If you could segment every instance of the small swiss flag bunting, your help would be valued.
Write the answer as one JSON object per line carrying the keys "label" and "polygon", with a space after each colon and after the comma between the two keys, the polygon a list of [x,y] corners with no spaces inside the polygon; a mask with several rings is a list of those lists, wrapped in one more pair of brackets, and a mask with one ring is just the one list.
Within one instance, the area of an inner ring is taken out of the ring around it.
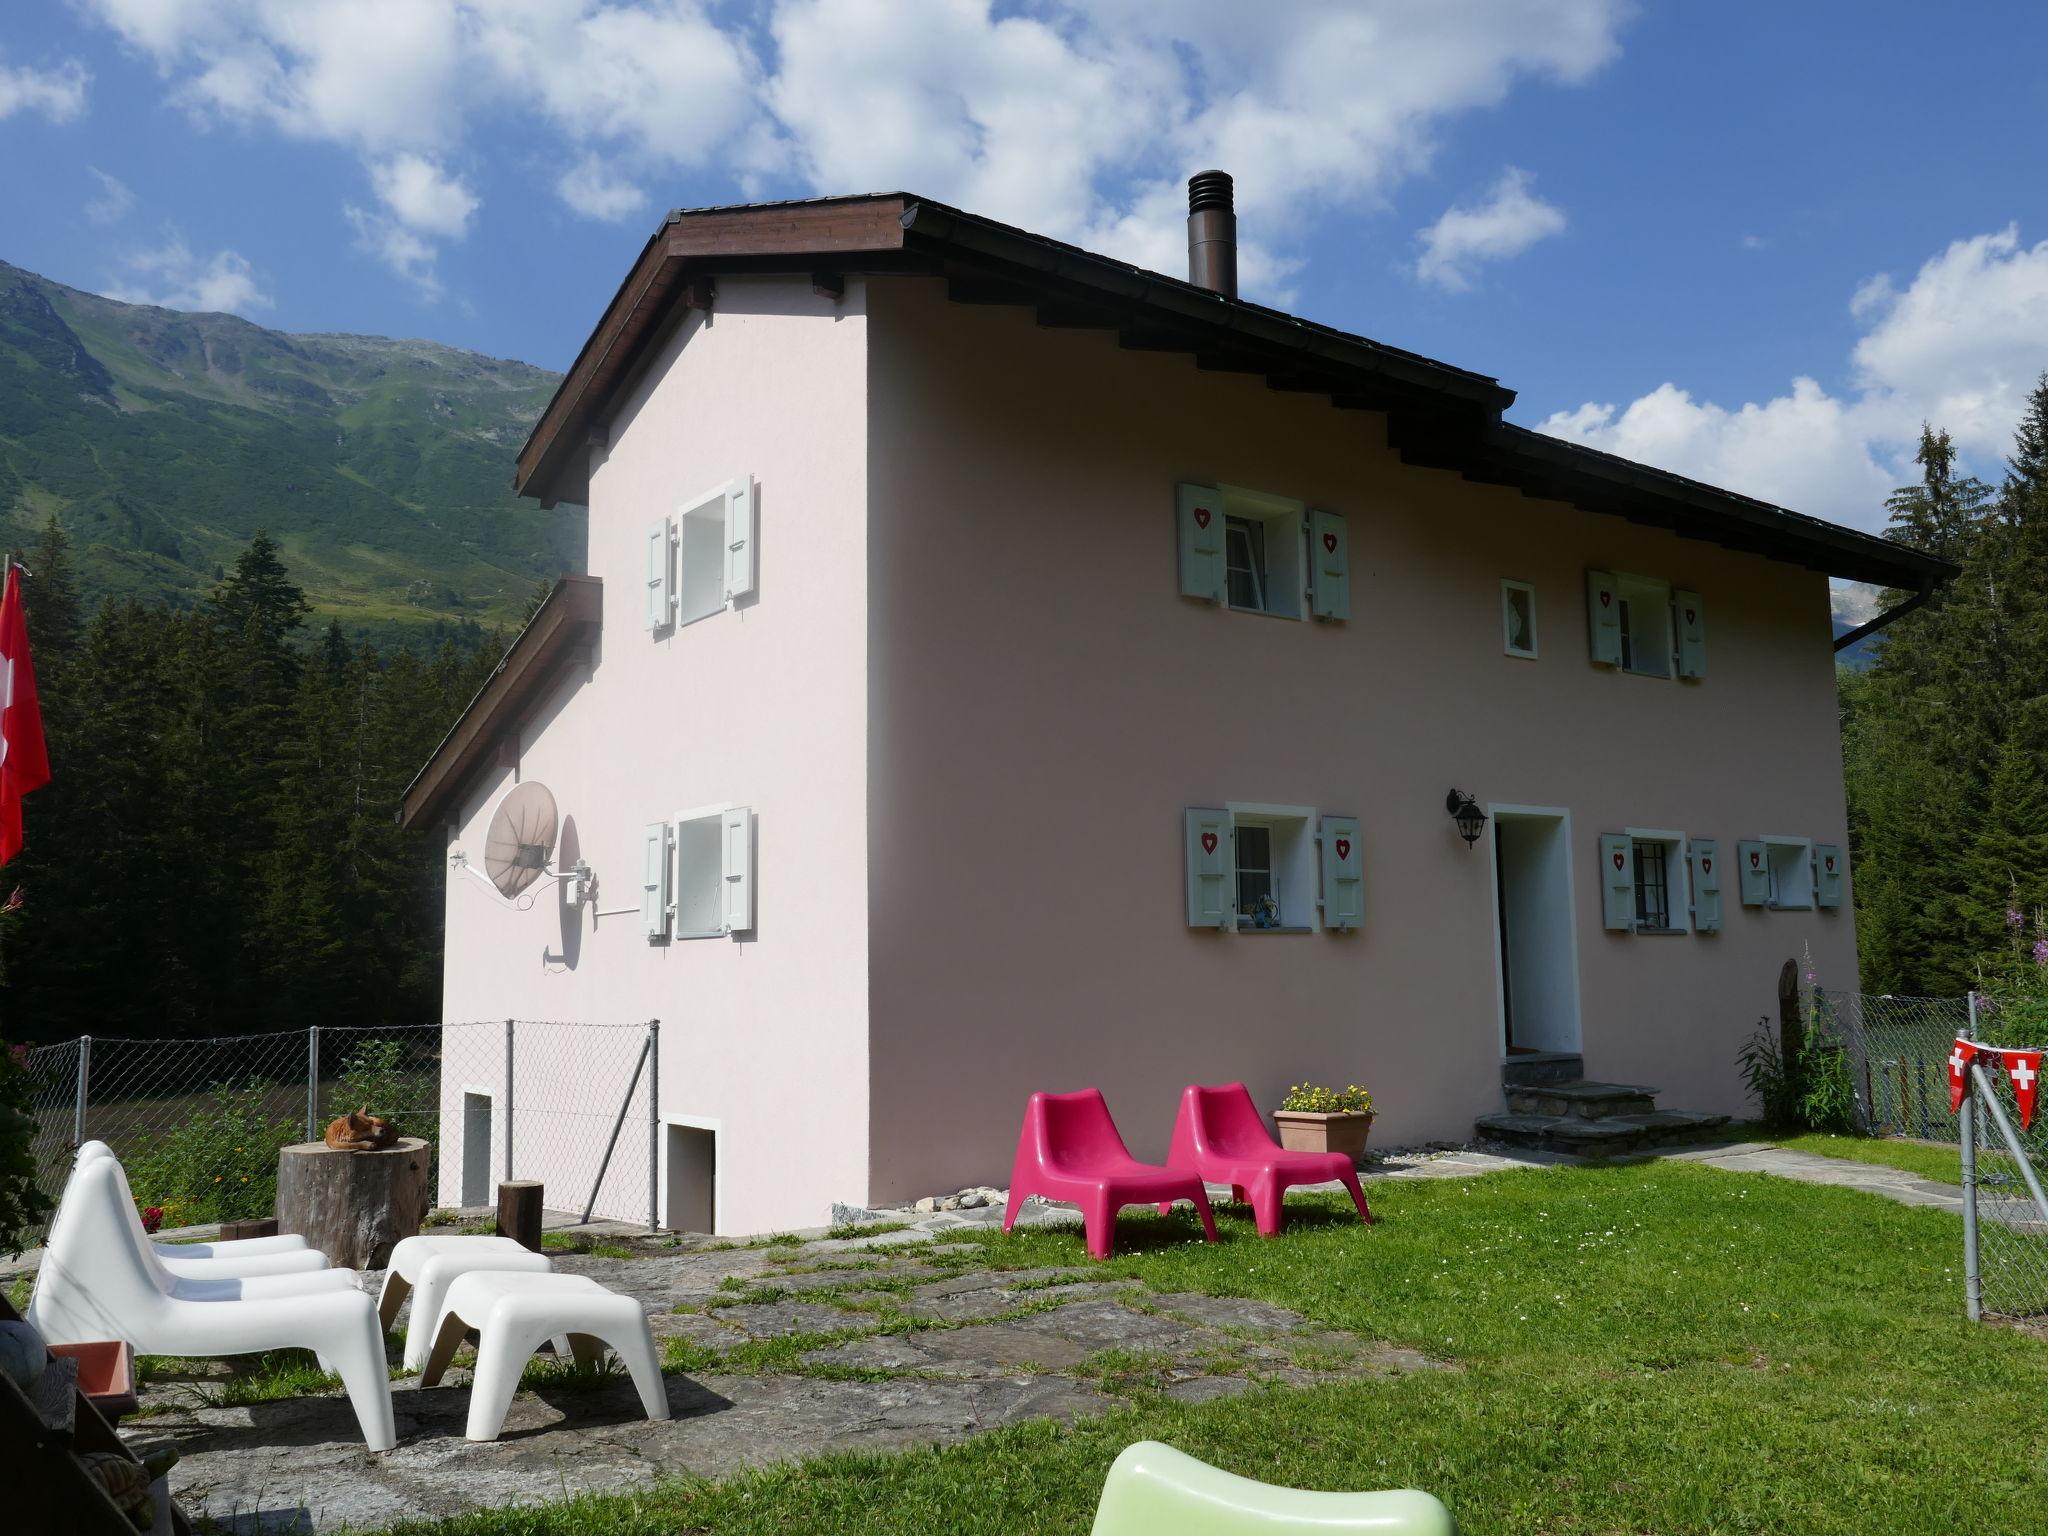
{"label": "small swiss flag bunting", "polygon": [[2010,1082],[2020,1113],[2022,1129],[2030,1128],[2036,1105],[2043,1050],[1994,1047],[1958,1037],[1948,1058],[1952,1111],[1958,1110],[1968,1090],[1968,1074],[1973,1061],[2004,1072]]}
{"label": "small swiss flag bunting", "polygon": [[2041,1050],[2007,1050],[2002,1052],[2004,1068],[2011,1082],[2021,1115],[2022,1129],[2030,1127],[2035,1106],[2042,1055]]}
{"label": "small swiss flag bunting", "polygon": [[1958,1112],[1964,1097],[1968,1091],[1968,1068],[1978,1049],[1976,1044],[1958,1036],[1947,1059],[1952,1113]]}

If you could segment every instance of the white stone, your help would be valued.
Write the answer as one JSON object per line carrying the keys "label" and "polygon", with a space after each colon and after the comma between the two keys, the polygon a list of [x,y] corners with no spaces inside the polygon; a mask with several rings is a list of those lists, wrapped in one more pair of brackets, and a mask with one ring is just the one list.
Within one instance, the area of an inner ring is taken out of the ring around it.
{"label": "white stone", "polygon": [[913,1210],[918,1214],[932,1214],[940,1208],[938,1200],[934,1197],[925,1197],[916,1201]]}

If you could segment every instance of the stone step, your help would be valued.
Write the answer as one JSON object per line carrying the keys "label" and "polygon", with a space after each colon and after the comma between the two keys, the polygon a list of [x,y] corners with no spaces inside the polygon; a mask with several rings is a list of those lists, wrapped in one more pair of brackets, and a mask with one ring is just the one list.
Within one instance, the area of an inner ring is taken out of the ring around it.
{"label": "stone step", "polygon": [[1583,1078],[1583,1057],[1577,1053],[1555,1052],[1529,1052],[1512,1054],[1505,1058],[1502,1071],[1503,1084],[1507,1087],[1576,1080]]}
{"label": "stone step", "polygon": [[1474,1125],[1480,1137],[1532,1149],[1592,1156],[1609,1156],[1693,1140],[1728,1123],[1728,1115],[1680,1111],[1653,1111],[1588,1119],[1574,1115],[1551,1115],[1514,1112],[1483,1116]]}
{"label": "stone step", "polygon": [[1577,1080],[1508,1087],[1505,1094],[1510,1113],[1550,1116],[1570,1116],[1588,1120],[1654,1113],[1657,1088],[1650,1087]]}

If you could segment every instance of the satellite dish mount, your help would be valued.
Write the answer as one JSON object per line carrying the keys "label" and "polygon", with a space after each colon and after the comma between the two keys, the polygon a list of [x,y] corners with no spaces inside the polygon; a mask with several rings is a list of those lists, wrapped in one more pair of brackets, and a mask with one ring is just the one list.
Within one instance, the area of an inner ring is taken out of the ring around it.
{"label": "satellite dish mount", "polygon": [[489,818],[486,834],[484,868],[478,871],[462,849],[453,853],[451,863],[490,885],[504,901],[524,907],[532,902],[519,899],[543,877],[568,883],[567,898],[571,908],[580,908],[594,896],[595,878],[587,863],[579,858],[569,871],[554,870],[551,863],[559,830],[559,819],[553,794],[538,780],[515,785],[503,796]]}

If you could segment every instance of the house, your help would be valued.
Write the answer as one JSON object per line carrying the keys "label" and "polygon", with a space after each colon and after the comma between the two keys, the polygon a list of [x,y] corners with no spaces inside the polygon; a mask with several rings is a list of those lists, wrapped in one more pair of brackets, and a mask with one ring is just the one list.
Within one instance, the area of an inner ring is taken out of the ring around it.
{"label": "house", "polygon": [[[447,831],[445,1018],[660,1019],[661,1218],[735,1233],[823,1221],[829,1202],[878,1203],[1005,1179],[1027,1093],[1100,1085],[1140,1156],[1161,1156],[1181,1085],[1243,1078],[1264,1104],[1302,1079],[1367,1083],[1380,1100],[1379,1143],[1470,1137],[1475,1117],[1501,1108],[1504,1059],[1537,1051],[1706,1112],[1744,1107],[1736,1051],[1774,1002],[1781,963],[1809,949],[1824,978],[1856,974],[1828,589],[1830,575],[1924,595],[1951,572],[1920,552],[1503,423],[1514,394],[1497,380],[1237,299],[1228,177],[1194,180],[1191,282],[1157,275],[906,193],[675,212],[647,243],[516,462],[524,495],[589,506],[589,574],[563,581],[404,797],[403,820]],[[588,862],[595,900],[551,896],[516,911],[464,873],[504,792],[528,779],[550,786],[565,816],[557,863]],[[572,1081],[584,1064],[567,1045],[541,1067]]]}

